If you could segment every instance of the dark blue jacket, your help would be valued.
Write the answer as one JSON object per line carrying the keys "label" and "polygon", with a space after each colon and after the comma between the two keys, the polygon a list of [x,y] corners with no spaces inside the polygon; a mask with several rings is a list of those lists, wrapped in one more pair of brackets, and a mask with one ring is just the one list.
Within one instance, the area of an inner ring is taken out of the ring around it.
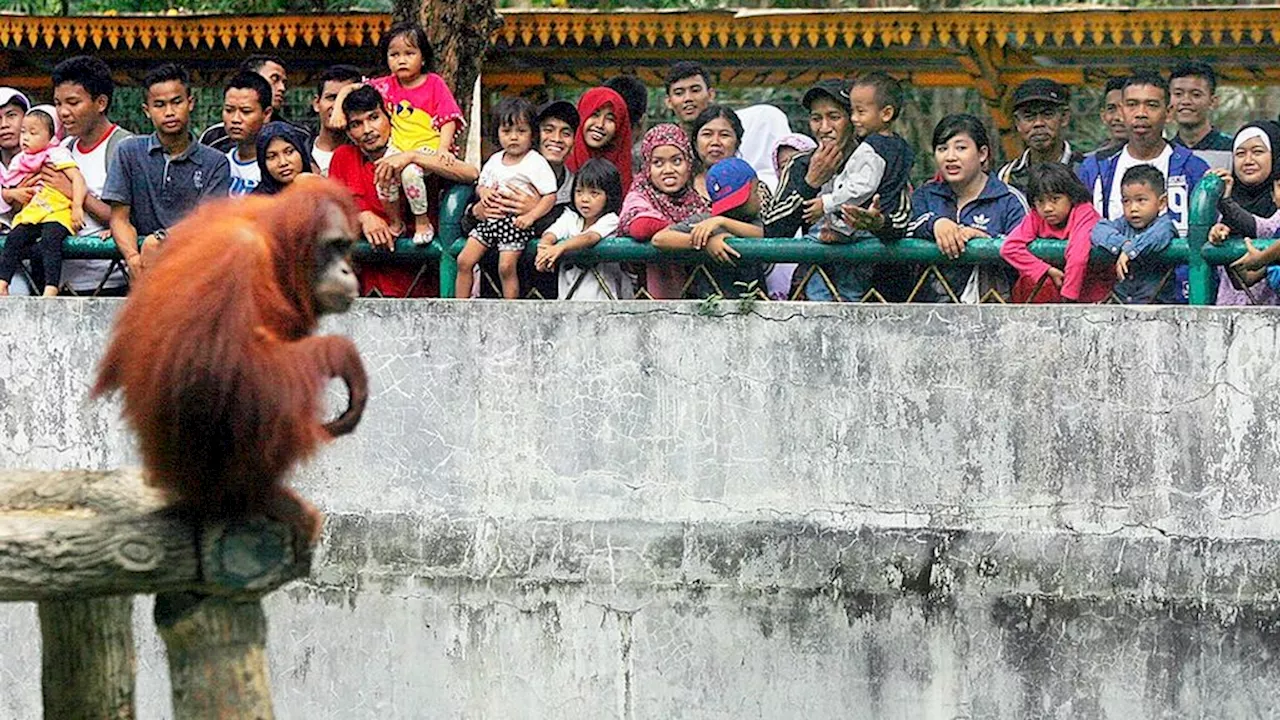
{"label": "dark blue jacket", "polygon": [[998,179],[992,172],[979,196],[959,212],[956,206],[957,199],[951,187],[944,181],[931,181],[918,188],[912,196],[911,207],[915,214],[908,229],[908,236],[934,240],[933,225],[938,219],[945,218],[955,221],[961,225],[983,230],[993,237],[1004,236],[1018,225],[1027,213],[1027,202],[1021,194]]}
{"label": "dark blue jacket", "polygon": [[[1208,170],[1208,165],[1187,148],[1173,145],[1167,180],[1168,214],[1180,231],[1185,232],[1187,226],[1190,194]],[[1112,188],[1117,179],[1115,175],[1121,152],[1111,157],[1100,160],[1096,155],[1087,156],[1079,170],[1079,177],[1095,197],[1095,208],[1104,219],[1109,219],[1109,206]]]}

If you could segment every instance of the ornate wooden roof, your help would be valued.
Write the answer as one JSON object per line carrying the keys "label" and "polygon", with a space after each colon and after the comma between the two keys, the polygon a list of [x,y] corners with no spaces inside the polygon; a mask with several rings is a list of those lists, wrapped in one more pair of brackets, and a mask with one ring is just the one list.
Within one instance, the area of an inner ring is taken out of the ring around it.
{"label": "ornate wooden roof", "polygon": [[383,14],[354,13],[339,15],[277,15],[249,16],[168,14],[160,16],[97,15],[93,16],[49,17],[0,15],[0,44],[6,48],[63,50],[68,49],[102,50],[127,48],[220,49],[255,49],[347,47],[373,47],[390,23],[390,16]]}
{"label": "ornate wooden roof", "polygon": [[[676,59],[700,60],[715,72],[718,85],[760,86],[801,85],[822,77],[873,69],[887,70],[921,87],[974,87],[984,97],[1007,144],[1014,145],[1006,103],[1009,90],[1026,77],[1047,76],[1071,85],[1146,66],[1166,67],[1179,59],[1198,58],[1212,61],[1223,82],[1280,83],[1280,6],[1218,7],[1135,9],[1107,7],[1013,8],[922,11],[916,9],[639,11],[505,10],[483,73],[486,86],[516,92],[549,83],[592,85],[620,71],[633,72],[650,84],[660,85],[666,68]],[[381,65],[371,51],[392,21],[387,14],[348,13],[315,15],[202,15],[41,17],[0,14],[0,84],[46,90],[51,66],[70,53],[99,53],[118,73],[139,77],[159,59],[180,58],[201,82],[218,82],[246,53],[268,51],[281,55],[293,71],[305,77],[339,61],[371,68]]]}
{"label": "ornate wooden roof", "polygon": [[896,46],[922,48],[965,47],[971,40],[983,44],[1068,48],[1180,45],[1258,44],[1275,42],[1271,31],[1278,18],[1275,6],[1238,8],[1204,7],[1180,9],[1165,8],[1146,10],[1083,7],[975,9],[923,12],[913,9],[682,11],[505,11],[505,24],[497,36],[508,47],[589,46],[649,46],[699,48],[890,48]]}
{"label": "ornate wooden roof", "polygon": [[[920,11],[915,9],[654,11],[506,10],[484,70],[489,87],[519,90],[548,82],[592,84],[623,69],[656,84],[673,59],[697,59],[716,70],[719,85],[805,84],[821,76],[871,69],[889,70],[920,86],[974,86],[996,107],[1015,83],[1035,74],[1079,84],[1143,65],[1165,66],[1180,58],[1211,59],[1225,82],[1280,82],[1280,55],[1274,50],[1280,37],[1280,6],[1140,9],[1081,7]],[[377,66],[370,52],[390,23],[390,16],[373,12],[317,15],[203,15],[38,17],[0,14],[0,83],[34,86],[59,58],[74,52],[97,52],[123,74],[140,74],[159,58],[177,55],[199,75],[226,72],[246,52],[268,50],[282,55],[294,70],[307,75],[337,61]]]}
{"label": "ornate wooden roof", "polygon": [[[914,9],[655,11],[506,10],[494,41],[502,51],[536,53],[547,50],[694,51],[953,50],[976,44],[1032,51],[1091,51],[1116,48],[1157,50],[1211,48],[1270,50],[1277,41],[1280,6],[1137,9],[1080,7],[979,9],[923,12]],[[13,49],[102,49],[166,47],[200,49],[272,49],[374,46],[391,21],[389,16],[378,12],[310,15],[118,15],[47,17],[0,14],[0,45]]]}

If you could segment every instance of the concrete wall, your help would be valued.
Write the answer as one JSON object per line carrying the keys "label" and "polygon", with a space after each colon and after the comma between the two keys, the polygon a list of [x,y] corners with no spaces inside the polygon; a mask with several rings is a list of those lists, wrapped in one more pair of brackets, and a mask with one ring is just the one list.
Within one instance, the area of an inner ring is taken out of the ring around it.
{"label": "concrete wall", "polygon": [[[738,304],[365,302],[327,327],[356,337],[375,387],[363,425],[298,474],[297,485],[330,514],[314,577],[274,596],[268,609],[276,705],[282,718],[1191,718],[1270,718],[1280,691],[1280,382],[1277,313],[1223,309],[880,307],[759,304],[740,316]],[[114,306],[110,301],[0,302],[0,467],[110,467],[134,458],[114,405],[83,400]],[[38,644],[33,607],[8,605],[0,616],[0,718],[38,717]],[[140,599],[143,717],[168,717],[163,657]]]}

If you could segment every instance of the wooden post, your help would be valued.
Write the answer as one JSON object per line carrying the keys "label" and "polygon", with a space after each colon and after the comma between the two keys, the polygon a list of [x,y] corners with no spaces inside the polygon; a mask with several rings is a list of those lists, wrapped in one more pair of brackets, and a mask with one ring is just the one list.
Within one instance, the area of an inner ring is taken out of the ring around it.
{"label": "wooden post", "polygon": [[195,525],[172,514],[163,496],[145,484],[139,471],[71,472],[0,472],[0,601],[39,601],[43,644],[44,717],[62,720],[131,720],[134,716],[134,648],[132,634],[132,594],[157,593],[156,618],[169,652],[175,719],[272,718],[265,654],[265,624],[260,596],[309,572],[310,549],[292,527],[266,518]]}
{"label": "wooden post", "polygon": [[136,660],[132,629],[132,596],[122,596],[79,600],[48,600],[38,603],[42,642],[42,692],[45,717],[69,720],[133,720],[136,716],[134,700]]}
{"label": "wooden post", "polygon": [[238,720],[273,720],[273,713],[265,652],[266,622],[260,602],[178,593],[157,595],[155,610],[156,625],[167,649],[175,720],[201,720],[234,717]]}

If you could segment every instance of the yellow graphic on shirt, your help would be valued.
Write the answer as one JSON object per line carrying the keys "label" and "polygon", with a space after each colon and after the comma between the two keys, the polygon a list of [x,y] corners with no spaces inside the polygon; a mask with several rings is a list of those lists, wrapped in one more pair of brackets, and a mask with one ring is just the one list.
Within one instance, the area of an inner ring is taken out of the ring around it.
{"label": "yellow graphic on shirt", "polygon": [[388,110],[392,123],[391,143],[400,151],[419,150],[439,151],[440,134],[431,115],[424,111],[411,105],[408,101],[403,100],[394,105],[388,104]]}
{"label": "yellow graphic on shirt", "polygon": [[[56,222],[66,227],[68,231],[74,233],[71,214],[72,200],[49,185],[42,185],[32,200],[15,215],[12,222],[13,226],[30,224],[35,225],[47,222]],[[77,167],[74,162],[52,164],[53,169],[60,170]]]}

